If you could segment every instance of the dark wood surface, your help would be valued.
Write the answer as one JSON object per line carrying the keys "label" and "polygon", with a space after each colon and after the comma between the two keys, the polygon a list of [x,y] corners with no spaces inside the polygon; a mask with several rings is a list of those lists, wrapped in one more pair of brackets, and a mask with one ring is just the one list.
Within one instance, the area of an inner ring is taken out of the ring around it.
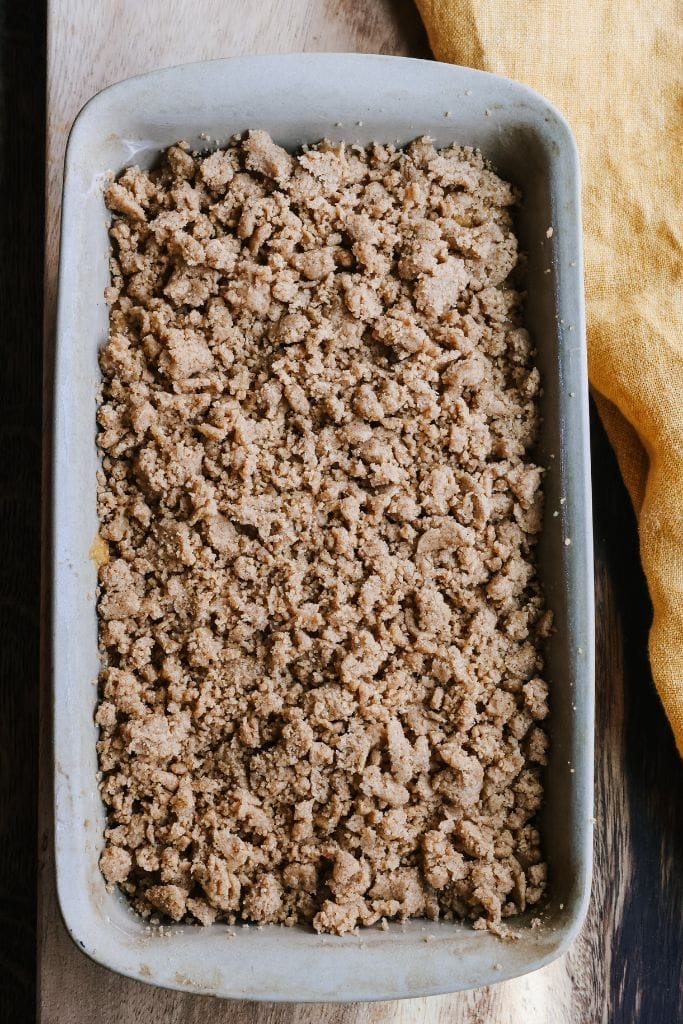
{"label": "dark wood surface", "polygon": [[[683,811],[680,762],[650,678],[646,650],[650,608],[639,562],[636,524],[602,428],[593,417],[593,445],[597,620],[596,873],[589,918],[567,963],[572,981],[567,997],[571,1005],[548,1007],[548,1021],[617,1024],[672,1024],[683,1019],[681,990],[683,885],[681,850]],[[0,926],[0,1024],[35,1020],[36,804],[40,610],[40,507],[42,332],[41,316],[44,155],[45,13],[41,0],[0,1],[2,134],[0,177],[0,430],[4,448],[0,471]],[[249,1020],[294,1021],[294,1011],[255,1008]],[[472,1009],[471,1024],[499,1024],[480,1000]],[[354,1008],[328,1009],[319,1019],[352,1023]],[[92,1018],[75,1006],[70,1020],[86,1022]],[[376,1020],[398,1019],[377,1006]],[[124,1020],[114,1005],[108,1020]],[[227,1003],[224,1020],[233,1020]],[[68,991],[68,975],[60,983]],[[43,1019],[52,1019],[49,1005]]]}
{"label": "dark wood surface", "polygon": [[42,309],[45,49],[44,6],[41,2],[12,3],[0,0],[0,442],[0,746],[0,1023],[32,1021],[35,985],[36,844],[36,795],[37,791],[40,600]]}

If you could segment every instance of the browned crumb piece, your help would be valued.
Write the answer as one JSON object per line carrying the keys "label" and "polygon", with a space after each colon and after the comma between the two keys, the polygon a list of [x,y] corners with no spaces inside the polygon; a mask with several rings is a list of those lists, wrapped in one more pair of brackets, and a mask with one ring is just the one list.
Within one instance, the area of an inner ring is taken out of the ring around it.
{"label": "browned crumb piece", "polygon": [[107,846],[100,859],[100,868],[106,880],[111,883],[119,883],[126,880],[131,869],[132,863],[132,859],[130,853],[126,850],[119,847],[111,846]]}
{"label": "browned crumb piece", "polygon": [[161,911],[166,915],[176,921],[180,920],[186,913],[187,892],[176,885],[157,885],[147,889],[145,893],[146,899],[151,906]]}
{"label": "browned crumb piece", "polygon": [[109,884],[121,883],[142,915],[201,921],[306,922],[339,934],[397,917],[466,918],[502,933],[501,920],[540,900],[547,881],[534,819],[543,795],[538,772],[547,759],[547,695],[538,643],[551,628],[534,571],[542,473],[529,457],[537,430],[539,379],[512,278],[518,255],[510,211],[516,197],[473,150],[454,147],[439,152],[424,138],[405,149],[319,144],[292,157],[259,130],[228,148],[201,158],[179,142],[153,171],[129,168],[105,191],[111,222],[110,334],[100,356],[104,392],[98,412],[100,537],[109,556],[99,564],[99,614],[102,657],[99,758],[108,822],[101,869]]}

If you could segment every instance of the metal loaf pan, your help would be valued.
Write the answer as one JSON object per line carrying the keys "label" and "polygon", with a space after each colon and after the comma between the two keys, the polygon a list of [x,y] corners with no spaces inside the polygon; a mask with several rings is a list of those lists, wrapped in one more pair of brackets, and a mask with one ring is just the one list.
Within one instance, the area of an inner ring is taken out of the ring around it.
{"label": "metal loaf pan", "polygon": [[[585,917],[591,876],[593,748],[593,588],[588,416],[581,249],[579,170],[575,143],[564,119],[546,100],[520,84],[491,74],[429,61],[366,55],[309,54],[231,59],[180,66],[121,82],[95,96],[78,115],[67,146],[62,217],[54,413],[54,735],[57,886],[62,915],[74,940],[94,960],[124,975],[180,990],[246,999],[297,1001],[348,1001],[423,996],[481,986],[535,970],[565,951]],[[414,922],[342,937],[321,937],[304,928],[242,928],[229,940],[225,925],[149,928],[118,893],[108,893],[98,867],[105,816],[97,786],[95,709],[98,671],[95,565],[88,555],[97,531],[95,413],[99,376],[97,352],[107,336],[107,312],[102,293],[108,282],[107,217],[102,198],[103,175],[132,163],[151,164],[161,149],[181,138],[204,149],[203,133],[222,140],[249,127],[267,128],[278,142],[290,148],[325,136],[350,142],[400,141],[428,133],[440,147],[455,141],[479,148],[501,175],[521,186],[524,198],[517,222],[521,245],[528,255],[528,322],[535,339],[543,382],[541,464],[546,465],[546,518],[541,550],[541,574],[557,626],[549,646],[547,673],[551,686],[551,762],[546,774],[547,795],[542,824],[550,875],[550,895],[533,930],[523,915],[521,939],[509,943],[463,924]]]}

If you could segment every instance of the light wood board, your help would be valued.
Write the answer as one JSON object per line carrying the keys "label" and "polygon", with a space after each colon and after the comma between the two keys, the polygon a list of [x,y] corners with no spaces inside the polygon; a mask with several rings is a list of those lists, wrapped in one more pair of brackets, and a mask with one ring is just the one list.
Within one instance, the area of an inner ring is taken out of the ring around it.
{"label": "light wood board", "polygon": [[[598,566],[597,591],[602,634],[598,677],[603,687],[600,709],[601,733],[598,785],[598,812],[610,826],[598,829],[597,865],[593,900],[587,923],[570,954],[532,975],[486,989],[454,996],[397,1002],[324,1006],[282,1005],[222,1001],[164,991],[119,977],[90,962],[70,941],[60,920],[54,889],[52,847],[48,657],[45,650],[41,731],[39,949],[38,1017],[42,1024],[169,1022],[296,1024],[369,1024],[373,1022],[475,1024],[585,1024],[609,1020],[615,983],[628,966],[611,963],[624,911],[623,886],[629,878],[629,811],[621,760],[623,750],[621,635],[619,603],[609,571]],[[46,270],[46,383],[49,392],[63,154],[68,131],[76,113],[89,97],[114,81],[152,69],[188,61],[258,52],[317,51],[360,51],[429,56],[425,35],[410,0],[175,0],[50,0],[48,28]],[[45,449],[49,452],[50,403],[46,401]],[[662,878],[672,851],[659,849]],[[44,624],[48,621],[45,593]]]}

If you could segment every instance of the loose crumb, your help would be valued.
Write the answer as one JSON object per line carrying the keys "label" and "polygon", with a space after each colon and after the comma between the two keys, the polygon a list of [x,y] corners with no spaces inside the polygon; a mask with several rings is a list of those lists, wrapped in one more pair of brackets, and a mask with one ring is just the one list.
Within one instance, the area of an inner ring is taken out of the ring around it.
{"label": "loose crumb", "polygon": [[170,148],[152,172],[129,167],[106,191],[112,239],[109,338],[100,355],[104,391],[98,413],[100,535],[110,554],[99,566],[99,615],[102,668],[98,711],[100,788],[109,815],[100,867],[109,884],[119,884],[142,916],[175,921],[308,924],[334,934],[417,916],[463,918],[507,936],[502,920],[540,901],[547,881],[535,819],[542,797],[540,770],[547,760],[547,696],[539,647],[552,625],[535,575],[543,473],[530,454],[537,435],[540,380],[515,281],[517,246],[510,213],[518,197],[471,149],[438,150],[424,137],[405,148],[319,143],[294,156],[254,130],[224,150],[194,157],[184,142]]}

